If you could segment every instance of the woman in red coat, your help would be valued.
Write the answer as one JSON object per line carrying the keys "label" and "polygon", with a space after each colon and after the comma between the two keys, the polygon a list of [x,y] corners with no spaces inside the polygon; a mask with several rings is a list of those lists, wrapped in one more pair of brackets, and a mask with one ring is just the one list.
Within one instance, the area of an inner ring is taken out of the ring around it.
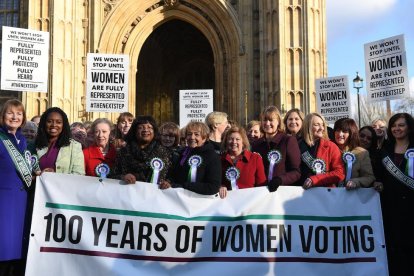
{"label": "woman in red coat", "polygon": [[86,175],[91,176],[97,176],[105,178],[113,167],[115,162],[116,156],[116,150],[112,143],[110,143],[110,135],[112,127],[112,123],[108,119],[104,118],[99,118],[94,121],[91,127],[91,130],[94,136],[94,143],[88,147],[83,150],[84,157],[85,163],[85,169]]}
{"label": "woman in red coat", "polygon": [[300,183],[304,189],[308,189],[312,187],[319,187],[323,186],[328,187],[336,187],[339,182],[344,180],[345,176],[345,171],[344,166],[338,146],[329,140],[327,134],[327,126],[323,117],[317,113],[310,113],[305,117],[303,127],[303,139],[300,144],[302,162],[301,167],[302,177]]}
{"label": "woman in red coat", "polygon": [[225,198],[228,190],[240,189],[266,185],[266,179],[263,162],[261,156],[248,150],[249,144],[245,129],[235,126],[230,128],[226,133],[223,142],[224,151],[221,156],[222,168],[222,185],[219,192],[221,198]]}

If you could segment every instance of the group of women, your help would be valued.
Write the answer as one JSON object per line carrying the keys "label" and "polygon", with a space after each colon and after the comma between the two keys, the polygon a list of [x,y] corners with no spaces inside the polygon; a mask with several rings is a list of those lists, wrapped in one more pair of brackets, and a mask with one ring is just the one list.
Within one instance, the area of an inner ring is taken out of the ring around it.
{"label": "group of women", "polygon": [[291,109],[283,118],[275,105],[264,108],[259,121],[252,121],[245,129],[235,123],[230,124],[225,112],[213,112],[207,116],[206,123],[191,122],[181,131],[176,123],[166,122],[159,127],[151,116],[139,116],[135,118],[131,113],[121,113],[115,126],[108,119],[100,118],[93,122],[90,131],[91,141],[83,146],[72,137],[68,118],[64,111],[55,107],[49,108],[41,116],[32,154],[27,151],[27,145],[21,130],[26,121],[23,104],[16,100],[9,100],[3,107],[0,114],[0,171],[0,200],[1,210],[13,210],[0,213],[0,247],[0,272],[17,270],[20,266],[19,260],[24,258],[24,240],[27,227],[27,194],[31,189],[34,176],[46,172],[74,174],[120,179],[121,183],[132,184],[139,182],[153,183],[164,189],[181,187],[197,193],[209,195],[219,194],[224,199],[231,190],[265,186],[273,193],[281,186],[301,186],[305,189],[316,187],[342,187],[348,190],[372,187],[381,192],[381,196],[390,270],[397,275],[410,271],[409,258],[413,256],[414,240],[410,234],[414,230],[408,219],[414,203],[414,121],[410,114],[404,113],[395,114],[389,121],[387,130],[384,121],[375,121],[372,126],[366,126],[359,129],[353,119],[345,118],[336,121],[333,129],[334,137],[332,141],[328,138],[328,127],[323,117],[317,113],[303,114],[299,109]]}

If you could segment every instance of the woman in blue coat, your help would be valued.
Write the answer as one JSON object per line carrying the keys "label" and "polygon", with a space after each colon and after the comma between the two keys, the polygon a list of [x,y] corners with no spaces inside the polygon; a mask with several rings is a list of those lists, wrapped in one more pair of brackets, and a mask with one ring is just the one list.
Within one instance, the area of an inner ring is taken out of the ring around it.
{"label": "woman in blue coat", "polygon": [[[0,213],[0,275],[24,275],[24,264],[23,260],[26,254],[23,241],[24,234],[28,187],[31,185],[31,169],[26,160],[25,152],[26,148],[26,141],[20,129],[26,122],[26,117],[23,104],[19,101],[14,99],[6,102],[0,112]],[[16,166],[19,163],[23,165]]]}

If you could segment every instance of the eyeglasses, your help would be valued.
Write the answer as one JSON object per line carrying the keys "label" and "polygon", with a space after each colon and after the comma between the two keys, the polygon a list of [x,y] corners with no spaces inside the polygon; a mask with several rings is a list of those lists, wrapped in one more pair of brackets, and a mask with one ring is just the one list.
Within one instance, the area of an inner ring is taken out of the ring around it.
{"label": "eyeglasses", "polygon": [[172,138],[170,139],[175,138],[175,135],[173,134],[162,134],[161,136],[164,138]]}

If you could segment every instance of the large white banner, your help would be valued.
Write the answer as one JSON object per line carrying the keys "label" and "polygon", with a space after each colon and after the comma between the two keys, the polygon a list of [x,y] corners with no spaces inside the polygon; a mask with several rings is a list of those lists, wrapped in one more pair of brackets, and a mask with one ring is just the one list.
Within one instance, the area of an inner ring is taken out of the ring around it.
{"label": "large white banner", "polygon": [[49,33],[40,31],[9,27],[3,26],[2,30],[1,77],[1,90],[23,91],[38,92],[47,92],[48,84],[49,38]]}
{"label": "large white banner", "polygon": [[281,187],[274,193],[269,193],[265,187],[231,191],[225,200],[215,196],[202,196],[183,189],[160,190],[152,183],[138,183],[131,185],[120,185],[120,181],[106,180],[99,182],[99,178],[45,173],[37,179],[36,194],[26,275],[236,275],[387,275],[387,263],[378,193],[371,189],[360,189],[352,192],[341,189],[316,188],[305,191],[300,187]]}
{"label": "large white banner", "polygon": [[348,84],[348,78],[345,74],[344,76],[338,76],[325,78],[315,79],[316,85],[317,111],[324,117],[328,124],[334,124],[338,119],[345,118],[349,118],[351,113],[351,105],[349,89]]}
{"label": "large white banner", "polygon": [[128,111],[128,92],[129,60],[129,55],[107,54],[100,54],[88,53],[87,58],[87,85],[86,100],[87,104],[86,109],[87,112],[124,112]]}
{"label": "large white banner", "polygon": [[364,46],[366,79],[368,96],[369,101],[377,101],[397,99],[410,96],[408,72],[407,71],[407,66],[404,35],[400,35],[388,38],[365,44]]}
{"label": "large white banner", "polygon": [[180,115],[179,122],[180,127],[184,127],[191,121],[204,122],[207,115],[211,112],[213,112],[213,90],[209,89],[202,90],[179,90],[180,111]]}

